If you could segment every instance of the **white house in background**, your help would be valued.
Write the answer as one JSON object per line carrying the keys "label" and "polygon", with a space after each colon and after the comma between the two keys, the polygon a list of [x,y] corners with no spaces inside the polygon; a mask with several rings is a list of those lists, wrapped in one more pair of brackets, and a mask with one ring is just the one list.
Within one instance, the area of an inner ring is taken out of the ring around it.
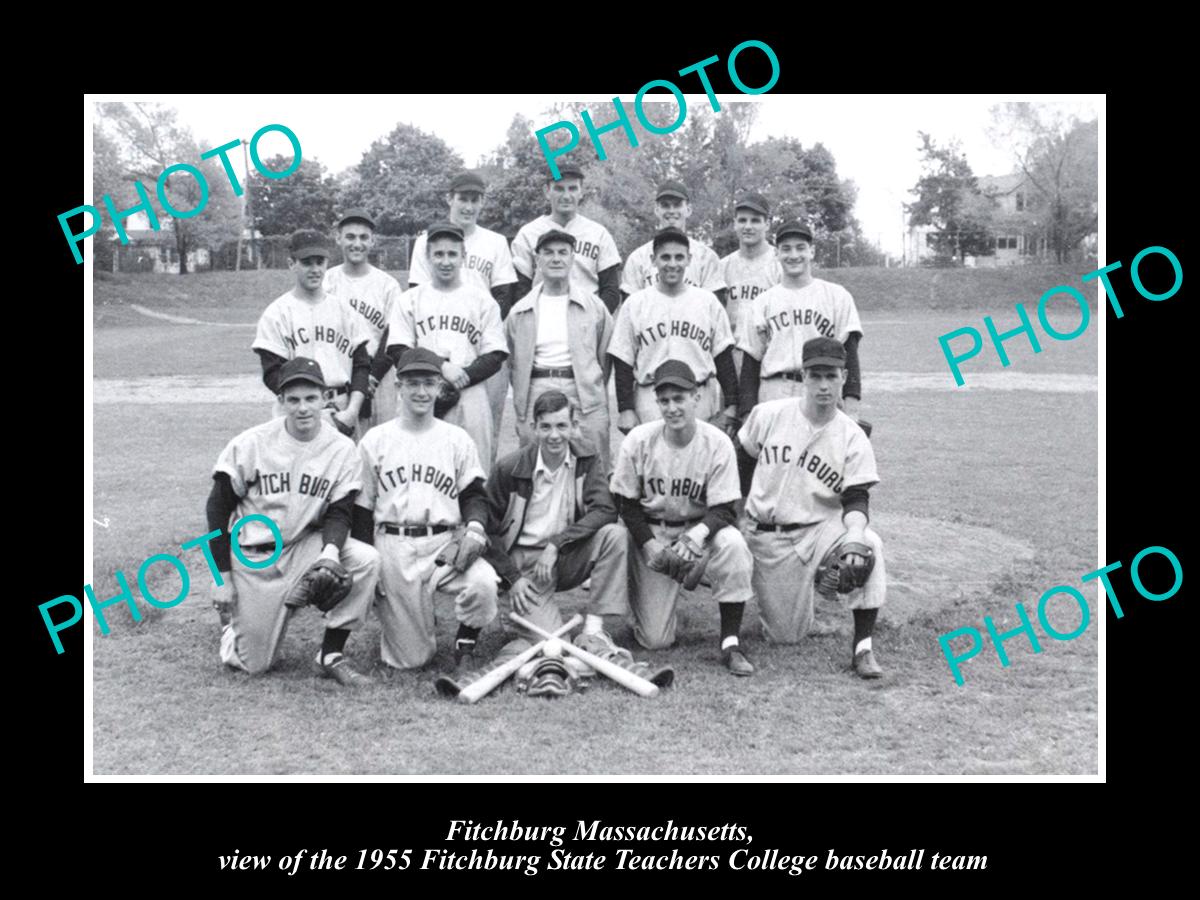
{"label": "white house in background", "polygon": [[[129,271],[178,274],[180,270],[179,255],[172,226],[163,216],[159,218],[159,230],[153,229],[145,212],[139,211],[129,216],[123,223],[128,239],[127,245],[121,245],[119,237],[114,233],[110,239],[114,243],[113,271]],[[188,272],[210,268],[210,250],[204,247],[198,247],[188,251]]]}

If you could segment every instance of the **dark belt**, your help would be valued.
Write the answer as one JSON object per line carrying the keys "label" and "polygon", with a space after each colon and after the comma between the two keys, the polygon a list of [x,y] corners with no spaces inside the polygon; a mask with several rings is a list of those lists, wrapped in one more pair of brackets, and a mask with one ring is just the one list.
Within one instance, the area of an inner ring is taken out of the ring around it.
{"label": "dark belt", "polygon": [[789,532],[810,526],[805,524],[795,523],[787,523],[769,524],[752,521],[755,532]]}
{"label": "dark belt", "polygon": [[691,525],[699,523],[703,521],[703,517],[694,518],[682,520],[666,520],[647,516],[643,516],[644,520],[648,523],[656,525],[662,525],[672,527]]}
{"label": "dark belt", "polygon": [[574,379],[573,367],[559,368],[548,368],[532,367],[531,378],[555,378]]}
{"label": "dark belt", "polygon": [[803,377],[802,372],[790,371],[783,371],[766,377],[768,380],[774,378],[781,378],[796,382],[803,382]]}
{"label": "dark belt", "polygon": [[273,541],[267,543],[252,545],[240,545],[242,550],[255,553],[274,554],[277,544]]}
{"label": "dark belt", "polygon": [[396,535],[402,535],[410,537],[423,536],[429,536],[453,530],[457,526],[443,524],[412,526],[401,526],[383,523],[382,528],[387,534]]}

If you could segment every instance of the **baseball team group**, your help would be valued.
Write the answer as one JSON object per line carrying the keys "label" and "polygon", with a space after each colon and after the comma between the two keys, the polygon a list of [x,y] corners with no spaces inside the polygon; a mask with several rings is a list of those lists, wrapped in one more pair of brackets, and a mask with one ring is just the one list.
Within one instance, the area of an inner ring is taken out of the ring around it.
{"label": "baseball team group", "polygon": [[[376,224],[369,210],[348,210],[327,232],[298,230],[289,245],[294,287],[265,307],[252,346],[275,404],[272,417],[229,440],[214,468],[206,511],[216,567],[227,576],[211,595],[221,620],[220,660],[252,674],[267,671],[281,652],[288,623],[306,605],[323,615],[325,627],[314,670],[350,688],[429,666],[437,654],[435,610],[439,596],[452,598],[457,626],[452,661],[435,681],[438,692],[453,697],[490,670],[515,665],[517,688],[533,695],[562,695],[589,683],[588,654],[665,688],[675,679],[672,668],[639,660],[613,640],[614,626],[629,619],[636,644],[656,651],[676,644],[681,598],[705,583],[719,609],[721,662],[735,677],[756,671],[741,634],[745,605],[754,598],[764,640],[785,645],[837,631],[828,610],[848,609],[854,620],[848,670],[868,680],[883,675],[871,641],[887,584],[881,540],[869,525],[869,490],[878,480],[869,424],[859,422],[861,322],[849,292],[813,275],[814,234],[799,220],[772,226],[769,199],[751,191],[736,198],[737,250],[724,258],[688,235],[689,191],[678,181],[663,182],[654,199],[658,230],[623,261],[609,230],[579,212],[585,180],[581,169],[566,164],[544,187],[550,212],[523,226],[513,241],[476,223],[487,185],[471,171],[449,178],[447,221],[429,226],[413,245],[407,288],[369,262]],[[362,672],[343,651],[373,609],[380,627],[379,662]],[[519,448],[497,460],[498,432],[510,390]],[[475,652],[481,632],[499,618],[509,639],[491,660]],[[556,595],[580,588],[580,613],[567,621]],[[230,545],[230,523],[252,514],[270,518],[278,532],[252,519]],[[327,269],[335,240],[344,262]]]}

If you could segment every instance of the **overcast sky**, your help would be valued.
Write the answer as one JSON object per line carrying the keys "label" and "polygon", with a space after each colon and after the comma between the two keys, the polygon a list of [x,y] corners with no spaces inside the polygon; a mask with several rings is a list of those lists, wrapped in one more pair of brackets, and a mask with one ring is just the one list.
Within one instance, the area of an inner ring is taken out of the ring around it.
{"label": "overcast sky", "polygon": [[[750,140],[787,136],[799,139],[805,147],[821,142],[834,154],[840,177],[853,179],[859,189],[855,212],[867,237],[899,256],[902,230],[901,203],[913,200],[908,191],[920,176],[917,130],[928,131],[940,142],[958,139],[976,175],[1000,175],[1014,170],[1012,149],[993,145],[987,136],[991,106],[1008,99],[1060,103],[1080,118],[1092,118],[1103,110],[1103,96],[1026,97],[979,95],[777,95],[769,93],[759,97],[760,110]],[[612,100],[601,96],[556,97],[544,95],[213,95],[91,96],[89,100],[152,100],[173,106],[197,138],[216,146],[237,138],[248,138],[264,124],[281,123],[295,131],[306,157],[314,157],[335,173],[356,164],[372,141],[389,133],[401,121],[439,135],[472,167],[500,144],[515,113],[526,114],[539,128],[552,123],[545,111],[554,100]],[[262,157],[290,152],[286,137],[272,133],[259,144]],[[689,108],[708,103],[702,94],[688,97]],[[722,103],[747,100],[736,95],[718,95]],[[620,132],[612,132],[607,139],[621,139]],[[630,108],[633,96],[623,98]],[[587,149],[586,138],[577,153]]]}

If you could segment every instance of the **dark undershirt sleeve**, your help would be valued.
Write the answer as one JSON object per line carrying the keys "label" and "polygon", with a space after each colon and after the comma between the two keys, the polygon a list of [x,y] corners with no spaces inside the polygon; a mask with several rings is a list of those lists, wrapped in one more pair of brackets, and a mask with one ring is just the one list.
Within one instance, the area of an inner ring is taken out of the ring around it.
{"label": "dark undershirt sleeve", "polygon": [[513,286],[512,293],[512,303],[513,305],[529,293],[532,289],[532,279],[518,272],[517,275],[517,283]]}
{"label": "dark undershirt sleeve", "polygon": [[608,358],[612,359],[619,412],[636,409],[635,392],[635,381],[632,367],[627,363],[610,354]]}
{"label": "dark undershirt sleeve", "polygon": [[596,292],[611,313],[615,315],[621,302],[620,279],[621,266],[619,264],[610,267],[598,273],[598,287]]}
{"label": "dark undershirt sleeve", "polygon": [[478,384],[486,380],[499,371],[504,360],[508,355],[505,351],[495,350],[482,355],[464,368],[470,379],[470,385]]}
{"label": "dark undershirt sleeve", "polygon": [[350,392],[359,391],[365,395],[369,394],[369,376],[372,364],[371,356],[367,349],[367,344],[364,342],[355,349],[352,358],[352,372],[349,386]]}
{"label": "dark undershirt sleeve", "polygon": [[402,354],[410,348],[406,345],[400,344],[392,344],[386,347],[386,355],[391,365],[397,365]]}
{"label": "dark undershirt sleeve", "polygon": [[723,394],[723,407],[738,404],[738,376],[736,366],[733,357],[733,348],[729,347],[717,355],[714,360],[717,372],[717,378]]}
{"label": "dark undershirt sleeve", "polygon": [[353,514],[354,502],[358,492],[354,490],[342,498],[330,504],[327,508],[322,523],[322,548],[331,543],[337,546],[341,550],[350,532]]}
{"label": "dark undershirt sleeve", "polygon": [[869,489],[865,486],[860,485],[846,488],[842,494],[841,500],[843,508],[843,516],[850,511],[860,511],[869,519]]}
{"label": "dark undershirt sleeve", "polygon": [[210,542],[210,546],[215,564],[219,572],[229,572],[231,568],[231,555],[230,536],[227,530],[231,518],[237,506],[239,499],[233,489],[229,474],[222,472],[213,475],[213,484],[206,505],[206,518],[209,531],[217,530],[221,534]]}
{"label": "dark undershirt sleeve", "polygon": [[386,326],[381,335],[379,344],[371,366],[371,373],[377,380],[382,381],[386,376],[393,364],[387,353],[387,347],[388,329]]}
{"label": "dark undershirt sleeve", "polygon": [[738,416],[743,420],[749,415],[752,409],[756,405],[760,382],[760,374],[761,366],[760,361],[748,353],[743,353],[738,398]]}
{"label": "dark undershirt sleeve", "polygon": [[853,397],[861,400],[861,374],[858,348],[862,335],[857,332],[852,332],[845,341],[847,378],[843,388],[843,397]]}
{"label": "dark undershirt sleeve", "polygon": [[710,540],[720,529],[736,524],[736,512],[734,504],[731,500],[730,502],[709,507],[703,521],[708,528]]}
{"label": "dark undershirt sleeve", "polygon": [[508,284],[495,286],[491,288],[491,294],[496,301],[500,310],[501,320],[505,320],[512,306],[515,302],[512,297],[514,284]]}
{"label": "dark undershirt sleeve", "polygon": [[354,505],[352,513],[351,537],[368,544],[374,544],[374,523],[372,511],[360,506]]}
{"label": "dark undershirt sleeve", "polygon": [[757,459],[746,452],[740,441],[734,440],[737,457],[739,476],[743,498],[749,496],[754,473],[757,463]]}
{"label": "dark undershirt sleeve", "polygon": [[279,394],[277,387],[279,376],[279,369],[287,361],[282,357],[263,349],[254,350],[260,357],[262,369],[262,381],[272,394]]}
{"label": "dark undershirt sleeve", "polygon": [[641,546],[654,537],[653,533],[645,520],[645,516],[639,501],[618,495],[613,495],[620,505],[620,515],[622,520],[637,544]]}
{"label": "dark undershirt sleeve", "polygon": [[462,519],[464,523],[474,520],[479,522],[486,529],[488,521],[488,504],[485,483],[482,478],[477,478],[461,491],[459,497],[459,502]]}

